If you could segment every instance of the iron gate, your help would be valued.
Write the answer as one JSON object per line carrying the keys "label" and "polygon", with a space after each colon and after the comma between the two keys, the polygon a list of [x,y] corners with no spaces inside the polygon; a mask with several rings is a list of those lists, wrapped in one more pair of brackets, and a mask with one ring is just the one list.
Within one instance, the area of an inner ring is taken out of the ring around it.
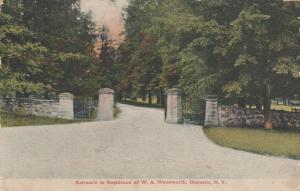
{"label": "iron gate", "polygon": [[184,123],[198,125],[204,125],[205,115],[205,99],[198,97],[191,97],[185,94],[183,94],[182,97],[182,105],[183,119]]}
{"label": "iron gate", "polygon": [[[205,99],[200,97],[192,97],[187,95],[183,93],[182,96],[182,110],[183,122],[187,124],[200,125],[204,125],[205,117]],[[167,94],[165,94],[164,99],[165,99],[164,103],[164,116],[166,121],[167,115]]]}
{"label": "iron gate", "polygon": [[74,117],[75,119],[84,120],[82,119],[91,120],[96,119],[97,115],[98,101],[99,100],[93,97],[75,97],[74,102]]}

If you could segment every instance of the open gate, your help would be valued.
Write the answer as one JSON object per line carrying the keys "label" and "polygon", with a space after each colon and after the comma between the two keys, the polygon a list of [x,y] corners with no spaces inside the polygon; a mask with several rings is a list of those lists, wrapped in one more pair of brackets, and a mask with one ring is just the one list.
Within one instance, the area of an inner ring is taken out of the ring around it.
{"label": "open gate", "polygon": [[75,97],[74,102],[74,118],[78,120],[92,120],[96,119],[97,115],[98,103],[98,99],[97,99],[93,97]]}

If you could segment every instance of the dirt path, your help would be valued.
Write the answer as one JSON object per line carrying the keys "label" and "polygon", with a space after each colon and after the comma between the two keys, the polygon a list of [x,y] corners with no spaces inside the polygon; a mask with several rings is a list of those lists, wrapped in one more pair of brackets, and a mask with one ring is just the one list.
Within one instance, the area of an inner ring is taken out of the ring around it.
{"label": "dirt path", "polygon": [[209,141],[203,133],[201,127],[185,125],[170,125],[163,122],[163,111],[156,109],[149,109],[120,105],[122,112],[117,120],[110,122],[94,122],[78,124],[65,125],[6,128],[0,129],[0,176],[7,178],[125,178],[248,178],[283,178],[300,177],[300,162],[288,159],[263,156],[219,147]]}

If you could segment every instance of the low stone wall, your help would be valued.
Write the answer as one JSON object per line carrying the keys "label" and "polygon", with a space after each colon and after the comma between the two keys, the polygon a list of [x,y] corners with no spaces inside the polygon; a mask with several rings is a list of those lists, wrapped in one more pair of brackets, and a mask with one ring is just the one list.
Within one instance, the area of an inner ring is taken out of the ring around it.
{"label": "low stone wall", "polygon": [[0,108],[5,109],[3,110],[18,112],[32,115],[36,116],[47,117],[57,118],[68,119],[74,119],[73,102],[73,95],[71,94],[65,93],[59,95],[59,100],[45,100],[41,99],[17,98],[1,98],[0,96]]}
{"label": "low stone wall", "polygon": [[50,100],[30,99],[26,99],[2,98],[0,102],[0,106],[6,110],[14,111],[18,111],[24,113],[36,116],[46,117],[61,118],[62,118],[62,112],[58,100]]}
{"label": "low stone wall", "polygon": [[[218,111],[219,125],[223,127],[263,127],[264,123],[264,116],[262,111],[248,109],[240,108],[232,106],[219,106]],[[295,113],[280,111],[273,111],[273,124],[274,128],[300,128],[300,113]]]}
{"label": "low stone wall", "polygon": [[262,112],[261,111],[246,109],[230,106],[219,106],[218,108],[219,122],[220,126],[225,127],[262,127],[264,123],[264,117]]}
{"label": "low stone wall", "polygon": [[273,114],[273,124],[274,128],[295,128],[300,129],[300,113],[295,113],[280,111],[274,111]]}
{"label": "low stone wall", "polygon": [[60,106],[58,101],[44,100],[33,100],[31,104],[26,104],[23,106],[26,111],[31,114],[37,116],[47,117],[62,118],[63,115],[62,114]]}

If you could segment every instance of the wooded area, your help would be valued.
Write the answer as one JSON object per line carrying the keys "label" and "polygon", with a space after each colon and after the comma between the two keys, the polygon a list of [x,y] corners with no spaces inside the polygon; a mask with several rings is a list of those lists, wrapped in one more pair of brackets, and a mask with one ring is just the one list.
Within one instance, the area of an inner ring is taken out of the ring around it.
{"label": "wooded area", "polygon": [[[0,73],[0,91],[2,95],[21,96],[37,95],[50,96],[54,93],[63,92],[70,92],[76,95],[96,95],[97,90],[104,87],[109,87],[115,89],[118,98],[127,97],[143,97],[147,95],[157,95],[160,102],[163,95],[164,90],[175,87],[182,89],[191,99],[195,101],[202,99],[208,94],[216,94],[223,102],[232,104],[237,103],[241,106],[254,105],[259,109],[264,108],[266,117],[269,115],[271,98],[282,97],[300,97],[300,38],[299,29],[300,23],[298,19],[300,8],[293,3],[286,3],[281,0],[229,0],[221,1],[203,0],[199,1],[193,0],[131,0],[125,11],[125,23],[124,42],[117,48],[109,38],[109,30],[104,27],[99,31],[89,15],[81,12],[78,0],[55,0],[49,1],[5,0],[0,13],[0,55],[2,62]],[[95,55],[94,47],[95,43],[100,34],[102,44],[100,56]]]}
{"label": "wooded area", "polygon": [[127,66],[126,77],[121,83],[128,92],[139,94],[146,91],[159,92],[172,87],[177,87],[183,90],[192,99],[196,102],[208,94],[218,95],[227,104],[237,103],[242,107],[249,105],[255,105],[258,110],[264,108],[267,123],[265,128],[271,128],[270,99],[276,97],[290,97],[299,96],[300,90],[299,83],[300,59],[299,22],[297,18],[300,8],[293,3],[287,3],[280,0],[234,0],[218,1],[204,0],[200,1],[190,0],[166,0],[162,2],[152,0],[132,0],[127,10],[125,41],[120,48],[123,63]]}

